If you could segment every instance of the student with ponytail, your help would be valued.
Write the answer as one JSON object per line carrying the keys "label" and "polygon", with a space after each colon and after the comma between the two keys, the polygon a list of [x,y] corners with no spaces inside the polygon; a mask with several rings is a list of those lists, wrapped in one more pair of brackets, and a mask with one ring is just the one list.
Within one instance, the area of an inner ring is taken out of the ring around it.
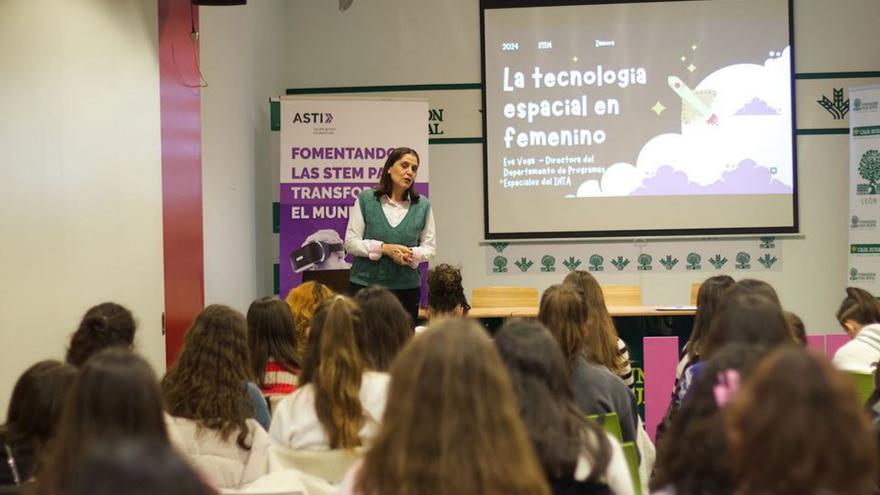
{"label": "student with ponytail", "polygon": [[83,317],[78,328],[72,336],[66,355],[66,363],[80,368],[90,356],[105,348],[112,347],[132,348],[135,334],[136,324],[131,312],[121,305],[111,302],[105,302],[89,309]]}
{"label": "student with ponytail", "polygon": [[321,303],[314,316],[299,387],[296,392],[282,400],[277,407],[270,429],[270,437],[275,444],[299,450],[353,449],[369,442],[375,434],[384,411],[389,378],[387,374],[368,370],[357,344],[356,333],[362,330],[363,318],[360,308],[350,297],[336,296]]}
{"label": "student with ponytail", "polygon": [[848,371],[867,373],[873,373],[875,365],[880,359],[880,305],[874,296],[865,290],[853,287],[846,288],[847,295],[836,314],[837,320],[849,336],[853,339],[838,350],[833,359],[833,364],[840,369]]}

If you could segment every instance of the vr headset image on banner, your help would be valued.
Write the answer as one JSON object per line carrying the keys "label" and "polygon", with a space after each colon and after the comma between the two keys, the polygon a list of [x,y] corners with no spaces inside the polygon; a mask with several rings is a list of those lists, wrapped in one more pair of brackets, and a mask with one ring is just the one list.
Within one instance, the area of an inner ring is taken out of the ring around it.
{"label": "vr headset image on banner", "polygon": [[343,247],[342,243],[326,243],[318,241],[312,241],[305,244],[301,247],[290,254],[290,261],[294,272],[298,273],[312,268],[328,259],[331,254],[343,251]]}

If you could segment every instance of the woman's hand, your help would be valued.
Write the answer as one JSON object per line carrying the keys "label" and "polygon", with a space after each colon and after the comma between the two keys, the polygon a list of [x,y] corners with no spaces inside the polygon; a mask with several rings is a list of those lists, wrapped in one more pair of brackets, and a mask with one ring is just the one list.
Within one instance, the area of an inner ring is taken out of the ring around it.
{"label": "woman's hand", "polygon": [[381,249],[383,255],[391,257],[394,262],[403,266],[408,266],[411,264],[413,255],[412,251],[409,247],[397,244],[384,243]]}

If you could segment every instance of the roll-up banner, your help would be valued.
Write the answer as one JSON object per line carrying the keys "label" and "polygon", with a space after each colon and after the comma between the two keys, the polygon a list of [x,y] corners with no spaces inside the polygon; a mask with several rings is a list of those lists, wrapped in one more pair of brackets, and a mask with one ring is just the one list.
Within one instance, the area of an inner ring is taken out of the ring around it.
{"label": "roll-up banner", "polygon": [[849,235],[849,258],[847,280],[847,285],[862,288],[878,296],[877,275],[880,271],[880,231],[877,226],[880,219],[880,145],[880,85],[849,87],[850,106],[849,117],[850,128]]}

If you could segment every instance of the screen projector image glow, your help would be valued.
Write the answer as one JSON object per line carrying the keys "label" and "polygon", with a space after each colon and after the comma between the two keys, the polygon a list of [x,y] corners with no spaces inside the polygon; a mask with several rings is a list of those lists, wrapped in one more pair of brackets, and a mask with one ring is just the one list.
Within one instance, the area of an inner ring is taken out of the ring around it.
{"label": "screen projector image glow", "polygon": [[791,9],[790,0],[697,0],[540,6],[512,0],[483,0],[481,7],[483,27],[486,238],[597,237],[779,233],[797,232],[795,144],[792,80]]}

